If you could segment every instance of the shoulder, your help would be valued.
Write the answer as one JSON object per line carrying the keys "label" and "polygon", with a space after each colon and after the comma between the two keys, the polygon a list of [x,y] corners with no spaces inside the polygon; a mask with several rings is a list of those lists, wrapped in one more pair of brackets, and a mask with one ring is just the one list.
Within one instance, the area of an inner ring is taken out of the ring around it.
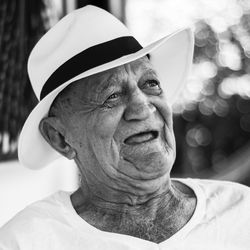
{"label": "shoulder", "polygon": [[197,179],[188,178],[184,179],[175,179],[182,182],[193,189],[197,188],[201,189],[204,194],[208,197],[212,196],[216,194],[219,195],[221,194],[226,195],[226,194],[231,196],[232,195],[236,193],[239,195],[250,198],[250,187],[235,182],[218,180],[204,179]]}
{"label": "shoulder", "polygon": [[52,220],[60,220],[60,217],[63,218],[62,214],[63,210],[63,201],[62,196],[67,195],[63,192],[58,192],[42,200],[36,202],[28,206],[21,211],[17,214],[8,222],[0,229],[0,250],[3,244],[11,248],[7,249],[19,249],[19,244],[29,238],[35,237],[36,238],[43,233],[48,231],[48,225],[50,225]]}
{"label": "shoulder", "polygon": [[203,192],[206,197],[212,197],[216,196],[218,197],[222,196],[226,199],[228,199],[232,201],[237,201],[246,199],[250,199],[250,188],[247,186],[234,182],[228,181],[214,180],[190,179],[190,181],[197,185]]}
{"label": "shoulder", "polygon": [[248,224],[250,228],[250,213],[249,215],[250,207],[250,188],[244,185],[238,183],[227,181],[212,180],[190,179],[183,179],[183,182],[189,186],[195,191],[197,197],[198,203],[200,199],[204,204],[204,208],[207,218],[210,219],[215,216],[226,216],[236,219],[240,213]]}
{"label": "shoulder", "polygon": [[215,200],[219,202],[220,203],[230,204],[237,203],[245,203],[250,205],[250,188],[247,186],[238,183],[227,181],[214,180],[198,179],[183,179],[184,182],[195,189],[199,189],[201,194],[203,195],[205,199],[210,200]]}

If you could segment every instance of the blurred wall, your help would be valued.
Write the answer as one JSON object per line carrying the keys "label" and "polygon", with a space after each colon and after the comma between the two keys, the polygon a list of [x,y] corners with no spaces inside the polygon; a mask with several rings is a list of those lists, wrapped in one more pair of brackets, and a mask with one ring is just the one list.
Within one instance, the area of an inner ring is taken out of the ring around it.
{"label": "blurred wall", "polygon": [[74,163],[65,159],[59,159],[44,169],[35,171],[27,169],[22,166],[16,161],[0,163],[0,195],[1,199],[0,214],[0,227],[19,211],[29,204],[35,201],[43,198],[57,191],[58,190],[73,191],[77,189],[78,177],[77,169]]}

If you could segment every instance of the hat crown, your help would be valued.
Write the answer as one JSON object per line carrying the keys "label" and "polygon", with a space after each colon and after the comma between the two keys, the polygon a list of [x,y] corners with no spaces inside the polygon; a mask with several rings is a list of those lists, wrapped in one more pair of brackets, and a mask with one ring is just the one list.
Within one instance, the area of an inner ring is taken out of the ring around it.
{"label": "hat crown", "polygon": [[[31,52],[28,62],[28,72],[33,89],[38,99],[40,99],[40,94],[44,84],[54,71],[71,58],[81,52],[91,47],[111,40],[119,37],[130,36],[128,29],[117,19],[112,15],[106,11],[97,7],[91,5],[75,10],[66,16],[46,33],[39,41]],[[98,56],[93,54],[93,57]]]}

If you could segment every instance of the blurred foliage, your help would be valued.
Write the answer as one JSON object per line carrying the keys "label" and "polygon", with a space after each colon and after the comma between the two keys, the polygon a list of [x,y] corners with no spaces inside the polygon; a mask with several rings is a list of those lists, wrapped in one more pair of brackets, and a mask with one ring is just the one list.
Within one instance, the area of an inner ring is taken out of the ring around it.
{"label": "blurred foliage", "polygon": [[[189,88],[191,92],[196,88],[198,88],[196,99],[184,104],[178,104],[175,108],[175,113],[174,120],[177,145],[177,157],[173,171],[173,175],[187,175],[200,177],[204,171],[209,172],[211,176],[215,175],[221,171],[219,162],[222,162],[235,152],[249,143],[250,135],[250,15],[248,11],[242,15],[238,23],[230,26],[224,32],[216,32],[206,20],[201,20],[196,23],[195,30],[194,72],[200,76],[190,80],[190,84]],[[250,177],[246,175],[244,183],[250,184]]]}
{"label": "blurred foliage", "polygon": [[16,0],[2,0],[0,4],[0,89],[0,161],[17,158],[17,138],[25,120],[30,112],[37,102],[36,98],[30,84],[27,73],[27,59],[30,52],[34,45],[49,27],[51,13],[48,13],[48,3],[42,0],[37,1],[27,0],[20,1]]}

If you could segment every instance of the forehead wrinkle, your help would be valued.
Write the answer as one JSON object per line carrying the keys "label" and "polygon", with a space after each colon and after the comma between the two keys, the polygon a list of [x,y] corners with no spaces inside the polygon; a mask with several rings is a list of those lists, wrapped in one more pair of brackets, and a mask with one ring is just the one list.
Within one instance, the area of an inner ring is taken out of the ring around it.
{"label": "forehead wrinkle", "polygon": [[92,103],[91,99],[93,99],[91,93],[93,93],[94,83],[93,85],[92,77],[87,77],[78,80],[71,85],[66,95],[63,95],[61,98],[62,105],[64,105],[65,101],[68,100],[67,105],[75,106],[75,104],[87,105]]}
{"label": "forehead wrinkle", "polygon": [[86,82],[82,82],[82,83],[87,90],[87,96],[84,97],[88,99],[90,99],[87,97],[91,97],[94,93],[94,95],[98,95],[103,92],[103,91],[112,87],[117,86],[122,82],[124,81],[124,77],[127,73],[131,72],[135,75],[137,75],[139,70],[139,73],[140,71],[142,77],[143,73],[152,73],[157,76],[156,72],[153,68],[150,62],[147,58],[148,57],[143,57],[127,64],[102,72],[98,73],[97,74],[90,77],[87,77],[80,80],[84,80]]}
{"label": "forehead wrinkle", "polygon": [[157,78],[158,76],[158,75],[156,71],[152,68],[148,68],[146,69],[145,70],[145,74],[149,74],[150,73],[156,76]]}
{"label": "forehead wrinkle", "polygon": [[96,94],[96,91],[101,84],[100,81],[101,83],[103,77],[99,77],[98,75],[92,75],[92,76],[81,79],[76,82],[75,83],[75,88],[74,86],[71,90],[71,96],[75,98],[74,99],[76,98],[79,103],[84,104],[91,103],[91,101]]}
{"label": "forehead wrinkle", "polygon": [[102,93],[105,89],[107,89],[111,87],[112,84],[113,86],[113,81],[110,81],[111,77],[111,75],[109,78],[105,80],[98,84],[95,90],[95,93],[98,94]]}
{"label": "forehead wrinkle", "polygon": [[134,75],[138,75],[138,71],[142,77],[144,73],[152,73],[156,75],[157,77],[157,72],[154,70],[152,65],[146,56],[144,57],[143,57],[125,65],[127,72],[129,72],[129,68],[131,73],[132,71]]}
{"label": "forehead wrinkle", "polygon": [[153,67],[150,62],[140,65],[142,66],[142,70],[147,73],[152,73],[157,76],[157,73]]}
{"label": "forehead wrinkle", "polygon": [[104,80],[100,83],[98,85],[96,89],[96,93],[99,94],[103,92],[105,90],[119,85],[123,80],[122,80],[124,73],[122,69],[122,66],[119,67],[114,69],[112,73]]}

